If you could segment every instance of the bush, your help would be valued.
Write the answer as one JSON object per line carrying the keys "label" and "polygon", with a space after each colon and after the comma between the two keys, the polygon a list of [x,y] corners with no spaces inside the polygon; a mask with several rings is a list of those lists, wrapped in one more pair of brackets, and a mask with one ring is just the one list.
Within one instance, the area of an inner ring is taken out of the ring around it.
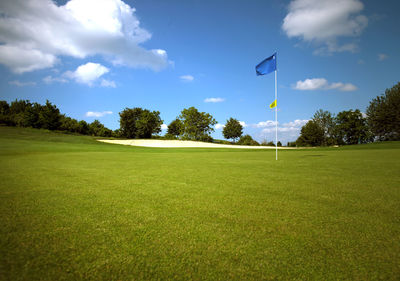
{"label": "bush", "polygon": [[241,137],[237,143],[237,144],[242,145],[259,146],[260,144],[256,141],[249,135],[245,135]]}
{"label": "bush", "polygon": [[201,136],[199,140],[203,142],[213,142],[213,138],[209,135],[205,134]]}
{"label": "bush", "polygon": [[261,144],[263,146],[275,146],[275,143],[272,141],[267,142],[265,139]]}
{"label": "bush", "polygon": [[179,138],[175,135],[167,133],[168,134],[165,134],[163,138],[167,140],[175,140]]}

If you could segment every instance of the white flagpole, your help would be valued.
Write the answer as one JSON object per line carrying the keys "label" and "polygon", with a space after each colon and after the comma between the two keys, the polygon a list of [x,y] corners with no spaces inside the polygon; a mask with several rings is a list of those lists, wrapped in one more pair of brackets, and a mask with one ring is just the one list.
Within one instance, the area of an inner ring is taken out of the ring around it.
{"label": "white flagpole", "polygon": [[275,141],[276,147],[276,160],[278,160],[278,156],[277,143],[278,140],[277,135],[277,129],[278,125],[277,120],[277,69],[275,69],[275,99],[276,103],[275,110],[276,128],[276,143]]}

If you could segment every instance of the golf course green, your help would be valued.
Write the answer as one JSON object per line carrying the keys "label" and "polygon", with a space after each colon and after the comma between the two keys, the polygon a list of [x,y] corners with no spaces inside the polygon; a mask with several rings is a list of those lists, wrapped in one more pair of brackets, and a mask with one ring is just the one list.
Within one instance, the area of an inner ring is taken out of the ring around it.
{"label": "golf course green", "polygon": [[101,143],[88,136],[79,136],[26,128],[0,127],[0,280],[288,280],[400,280],[400,142],[391,142],[333,148],[317,148],[279,151],[279,160],[275,162],[275,150],[263,150],[186,148],[143,148]]}

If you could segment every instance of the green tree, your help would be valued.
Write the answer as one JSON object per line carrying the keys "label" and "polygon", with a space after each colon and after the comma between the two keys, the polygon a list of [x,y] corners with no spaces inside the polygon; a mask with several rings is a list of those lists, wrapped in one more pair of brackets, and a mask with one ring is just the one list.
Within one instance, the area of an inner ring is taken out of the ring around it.
{"label": "green tree", "polygon": [[80,134],[87,135],[89,134],[89,126],[87,122],[83,120],[82,120],[78,122],[78,131],[76,131]]}
{"label": "green tree", "polygon": [[352,110],[339,112],[336,118],[336,135],[339,143],[342,142],[346,144],[352,144],[365,143],[371,141],[371,136],[369,132],[366,120],[358,109],[356,110]]}
{"label": "green tree", "polygon": [[75,133],[79,132],[79,124],[77,120],[66,116],[65,115],[61,115],[60,122],[60,130]]}
{"label": "green tree", "polygon": [[32,106],[26,107],[24,114],[24,125],[25,127],[42,128],[42,125],[40,121],[40,115],[43,109],[43,106],[37,103],[34,103],[30,105]]}
{"label": "green tree", "polygon": [[38,120],[39,126],[42,128],[50,130],[55,130],[59,128],[61,124],[61,115],[59,110],[56,106],[52,104],[47,100],[45,105],[41,107]]}
{"label": "green tree", "polygon": [[179,118],[182,122],[183,126],[183,136],[185,139],[198,140],[205,140],[210,138],[209,134],[215,130],[211,127],[217,123],[215,119],[208,113],[203,112],[199,112],[195,107],[190,107],[181,111]]}
{"label": "green tree", "polygon": [[0,124],[2,124],[9,125],[9,126],[13,125],[10,117],[9,114],[10,107],[8,103],[7,102],[2,100],[1,102],[0,100]]}
{"label": "green tree", "polygon": [[262,146],[275,146],[275,143],[272,141],[267,141],[267,139],[264,139],[261,143]]}
{"label": "green tree", "polygon": [[229,139],[233,139],[233,141],[235,141],[242,136],[243,132],[243,127],[238,120],[231,117],[229,120],[228,119],[223,130],[223,134],[224,138]]}
{"label": "green tree", "polygon": [[96,119],[91,123],[89,125],[89,134],[93,136],[102,136],[103,132],[105,127],[104,126],[100,121]]}
{"label": "green tree", "polygon": [[183,132],[183,124],[181,120],[177,119],[176,119],[172,121],[168,126],[167,134],[173,136],[177,137],[181,135]]}
{"label": "green tree", "polygon": [[324,130],[317,122],[313,120],[309,120],[301,129],[300,137],[296,140],[296,144],[300,146],[320,146],[324,141],[324,134],[325,134]]}
{"label": "green tree", "polygon": [[138,108],[126,108],[121,112],[119,113],[120,117],[120,132],[123,137],[132,138],[151,138],[152,134],[156,134],[161,132],[161,126],[163,121],[161,120],[159,111],[150,111],[146,109]]}
{"label": "green tree", "polygon": [[322,142],[321,145],[331,145],[335,144],[336,140],[335,133],[335,116],[328,111],[325,111],[321,109],[320,109],[313,115],[313,120],[323,129],[324,133],[324,137]]}
{"label": "green tree", "polygon": [[8,103],[6,101],[2,100],[0,102],[0,115],[8,115],[9,113],[10,107]]}
{"label": "green tree", "polygon": [[390,89],[386,89],[385,93],[382,95],[377,97],[371,101],[367,109],[367,121],[370,129],[373,135],[382,141],[389,140],[400,140],[400,82],[394,86]]}
{"label": "green tree", "polygon": [[16,114],[22,113],[26,111],[26,108],[31,106],[31,104],[29,100],[16,100],[12,102],[9,108],[9,114],[13,115]]}
{"label": "green tree", "polygon": [[237,144],[242,145],[248,145],[255,146],[259,146],[260,144],[256,141],[249,135],[248,134],[243,136],[242,136],[237,143]]}
{"label": "green tree", "polygon": [[28,126],[26,119],[26,113],[29,107],[30,109],[32,105],[29,100],[16,100],[11,103],[9,110],[9,116],[11,121],[13,125],[17,126],[24,127]]}

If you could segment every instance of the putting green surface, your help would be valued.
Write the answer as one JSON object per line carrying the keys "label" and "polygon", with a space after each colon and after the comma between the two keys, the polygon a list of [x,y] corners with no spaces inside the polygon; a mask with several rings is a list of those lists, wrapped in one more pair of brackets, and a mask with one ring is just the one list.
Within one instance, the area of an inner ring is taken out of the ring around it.
{"label": "putting green surface", "polygon": [[276,162],[274,150],[139,148],[100,143],[90,137],[66,135],[41,130],[0,127],[0,280],[168,280],[274,280],[278,279],[319,280],[398,280],[400,275],[400,142],[396,142],[334,148],[281,151]]}

